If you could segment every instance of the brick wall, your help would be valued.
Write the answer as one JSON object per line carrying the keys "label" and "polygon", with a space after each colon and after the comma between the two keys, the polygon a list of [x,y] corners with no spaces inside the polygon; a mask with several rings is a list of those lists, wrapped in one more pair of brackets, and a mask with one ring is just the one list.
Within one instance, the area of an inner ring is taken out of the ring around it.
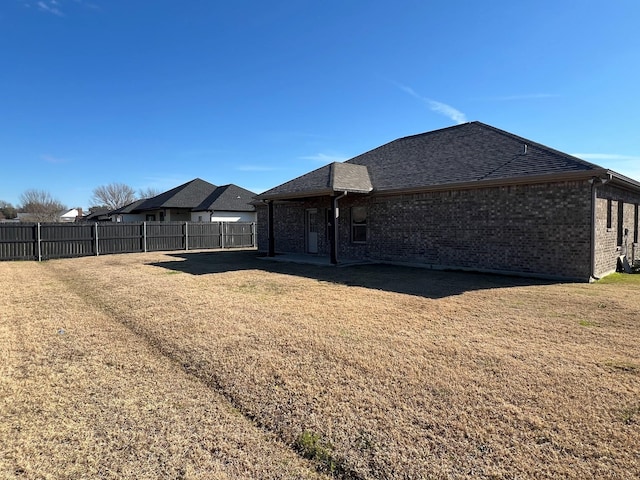
{"label": "brick wall", "polygon": [[[461,268],[535,274],[573,278],[588,279],[591,271],[591,185],[586,181],[577,181],[528,185],[522,185],[389,196],[363,195],[349,195],[339,201],[339,236],[338,259],[364,259],[368,260],[417,263],[439,268]],[[629,229],[629,242],[633,241],[635,199],[627,193],[599,186],[596,207],[596,274],[614,270],[617,257],[617,200],[613,201],[613,227],[607,231],[606,224],[607,196],[624,199],[624,227]],[[275,205],[275,245],[278,252],[306,253],[305,232],[305,209],[317,208],[320,221],[326,223],[327,212],[331,205],[329,196],[311,201]],[[368,206],[368,237],[365,243],[351,242],[351,208],[360,205]],[[267,251],[267,207],[259,207],[258,212],[259,250]],[[329,254],[328,228],[319,228],[318,254]]]}
{"label": "brick wall", "polygon": [[373,197],[370,201],[370,235],[366,245],[345,244],[345,228],[341,229],[341,250],[345,256],[391,261],[422,263],[438,267],[449,267],[529,273],[580,278],[588,278],[590,271],[590,189],[587,182],[517,186],[436,192],[390,197]]}
{"label": "brick wall", "polygon": [[[306,211],[313,208],[317,209],[319,226],[318,230],[318,252],[322,254],[329,254],[328,234],[326,224],[327,212],[332,202],[329,196],[308,201],[276,203],[274,207],[274,226],[275,248],[276,252],[298,253],[306,253],[307,249],[306,242]],[[257,213],[258,250],[266,252],[268,248],[268,208],[264,206],[258,206]]]}
{"label": "brick wall", "polygon": [[[595,274],[599,277],[615,271],[617,264],[618,257],[625,253],[630,263],[640,257],[637,244],[634,246],[634,233],[638,232],[638,226],[635,220],[635,211],[636,205],[640,204],[640,195],[607,185],[597,187],[596,202],[596,216],[595,235],[596,239],[595,262]],[[628,230],[628,235],[619,238],[618,228]],[[607,219],[610,215],[610,226],[607,225]],[[622,219],[618,214],[622,212]]]}

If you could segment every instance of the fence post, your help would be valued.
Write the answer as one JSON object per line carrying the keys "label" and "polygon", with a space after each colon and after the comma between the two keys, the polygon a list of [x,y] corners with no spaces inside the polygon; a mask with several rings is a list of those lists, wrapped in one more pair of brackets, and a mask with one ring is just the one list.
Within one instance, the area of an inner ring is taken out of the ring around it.
{"label": "fence post", "polygon": [[96,256],[99,256],[99,247],[98,228],[98,224],[96,221],[95,226],[95,246]]}
{"label": "fence post", "polygon": [[188,240],[188,221],[185,221],[185,234],[184,232],[185,238],[185,250],[189,251]]}
{"label": "fence post", "polygon": [[39,221],[37,224],[36,233],[37,238],[37,242],[38,262],[42,261],[42,257],[41,236],[41,225]]}
{"label": "fence post", "polygon": [[221,248],[224,249],[225,247],[225,222],[220,222],[220,230],[221,242],[220,240]]}
{"label": "fence post", "polygon": [[145,220],[143,223],[143,250],[146,254],[147,250],[147,224]]}

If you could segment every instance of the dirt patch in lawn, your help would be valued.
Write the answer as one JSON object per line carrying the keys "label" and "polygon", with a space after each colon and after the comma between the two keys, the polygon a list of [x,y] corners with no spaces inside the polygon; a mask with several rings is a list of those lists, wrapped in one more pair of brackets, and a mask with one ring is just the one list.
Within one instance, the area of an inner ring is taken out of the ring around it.
{"label": "dirt patch in lawn", "polygon": [[0,427],[0,441],[10,447],[2,458],[7,472],[77,472],[90,467],[98,474],[134,478],[133,469],[163,478],[220,476],[256,478],[303,477],[322,472],[345,478],[637,478],[640,474],[640,323],[638,319],[638,284],[557,284],[495,276],[440,272],[387,266],[319,267],[266,262],[250,251],[170,255],[150,253],[0,265],[3,282],[0,339],[3,354],[2,407],[11,420]]}

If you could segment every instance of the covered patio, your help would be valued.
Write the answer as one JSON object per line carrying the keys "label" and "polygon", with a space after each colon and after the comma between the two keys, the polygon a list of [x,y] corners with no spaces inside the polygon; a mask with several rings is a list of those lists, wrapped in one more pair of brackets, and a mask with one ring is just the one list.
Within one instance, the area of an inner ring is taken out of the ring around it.
{"label": "covered patio", "polygon": [[[295,261],[304,263],[341,265],[354,263],[347,260],[339,260],[338,243],[338,230],[340,211],[340,201],[345,197],[354,195],[361,196],[369,194],[373,189],[367,166],[334,162],[257,196],[257,200],[267,205],[268,217],[268,257],[276,259],[280,256],[283,261]],[[284,249],[285,257],[276,254],[276,225],[278,221],[275,205],[297,204],[306,202],[303,233],[301,232],[303,247]],[[326,244],[319,247],[318,242],[321,238],[325,219],[321,212],[326,212]]]}

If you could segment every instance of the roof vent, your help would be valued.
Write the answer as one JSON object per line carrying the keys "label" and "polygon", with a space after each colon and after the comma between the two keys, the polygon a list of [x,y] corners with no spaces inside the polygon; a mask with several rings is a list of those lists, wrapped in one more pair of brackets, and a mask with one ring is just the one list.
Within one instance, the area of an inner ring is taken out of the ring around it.
{"label": "roof vent", "polygon": [[528,145],[525,143],[523,147],[523,155],[526,155],[528,150]]}

